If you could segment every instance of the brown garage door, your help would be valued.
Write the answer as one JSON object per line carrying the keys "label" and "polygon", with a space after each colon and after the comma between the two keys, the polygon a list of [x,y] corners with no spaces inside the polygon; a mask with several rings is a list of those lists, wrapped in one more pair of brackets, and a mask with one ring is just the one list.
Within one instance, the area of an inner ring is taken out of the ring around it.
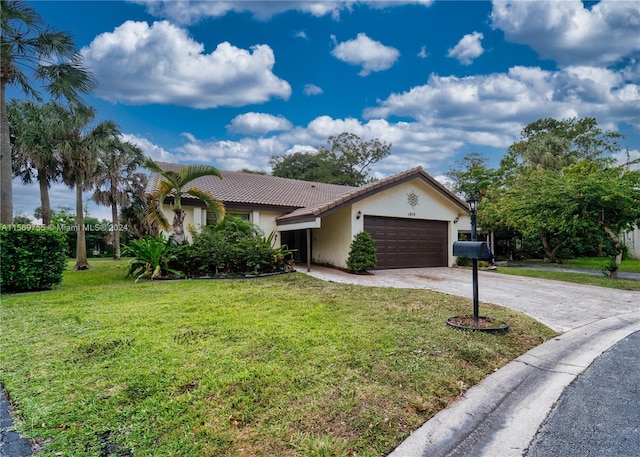
{"label": "brown garage door", "polygon": [[441,221],[423,220],[369,216],[365,216],[364,229],[374,237],[377,253],[377,269],[431,267],[448,266],[448,223]]}

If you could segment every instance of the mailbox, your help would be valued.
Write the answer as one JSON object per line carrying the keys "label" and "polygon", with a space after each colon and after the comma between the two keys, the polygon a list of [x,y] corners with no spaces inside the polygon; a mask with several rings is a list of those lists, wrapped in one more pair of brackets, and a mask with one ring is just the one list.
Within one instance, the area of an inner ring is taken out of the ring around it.
{"label": "mailbox", "polygon": [[480,241],[459,241],[453,243],[453,255],[459,257],[463,257],[471,259],[488,260],[492,260],[493,255],[487,243]]}

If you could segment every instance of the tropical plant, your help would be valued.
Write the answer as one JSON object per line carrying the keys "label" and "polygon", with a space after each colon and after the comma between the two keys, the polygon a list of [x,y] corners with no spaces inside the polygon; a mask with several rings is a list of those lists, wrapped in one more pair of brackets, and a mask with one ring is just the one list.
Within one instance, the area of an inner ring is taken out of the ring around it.
{"label": "tropical plant", "polygon": [[347,260],[347,265],[349,272],[356,273],[366,272],[368,269],[375,268],[377,264],[376,250],[373,237],[367,231],[362,231],[355,236],[350,246],[350,249]]}
{"label": "tropical plant", "polygon": [[97,203],[111,207],[112,215],[112,232],[114,251],[113,257],[115,261],[120,259],[120,231],[118,221],[118,206],[127,207],[131,205],[131,200],[128,192],[135,179],[134,174],[137,168],[142,165],[144,158],[142,150],[131,143],[123,141],[115,136],[100,152],[98,159],[97,170],[94,181],[97,188],[94,192],[92,198]]}
{"label": "tropical plant", "polygon": [[[80,55],[76,49],[71,35],[51,28],[35,10],[20,0],[0,0],[0,151],[11,151],[6,98],[6,88],[11,85],[16,85],[27,95],[42,100],[39,92],[34,86],[34,81],[42,82],[46,91],[55,99],[66,99],[74,106],[80,103],[79,93],[88,93],[94,88],[95,83],[89,72],[83,67]],[[10,224],[12,220],[12,154],[3,153],[0,158],[0,223]]]}
{"label": "tropical plant", "polygon": [[14,174],[20,178],[25,185],[37,180],[39,186],[41,203],[41,217],[45,226],[51,224],[52,211],[50,205],[49,190],[51,183],[59,179],[61,172],[61,168],[54,152],[51,131],[47,127],[47,122],[54,115],[55,107],[55,102],[49,102],[43,105],[39,105],[31,101],[22,101],[12,100],[8,106],[9,125],[11,134]]}
{"label": "tropical plant", "polygon": [[74,110],[57,105],[56,116],[50,120],[54,138],[54,145],[63,168],[62,178],[65,183],[76,190],[77,247],[75,270],[83,270],[89,268],[87,257],[84,226],[83,191],[92,189],[97,166],[97,160],[100,153],[104,149],[121,134],[115,122],[109,121],[103,121],[92,127],[95,117],[95,109],[81,105]]}
{"label": "tropical plant", "polygon": [[142,240],[133,240],[124,248],[124,252],[134,257],[129,262],[129,270],[126,277],[135,276],[136,282],[142,278],[147,277],[151,279],[155,279],[160,277],[167,273],[171,273],[178,276],[183,275],[178,271],[169,267],[169,263],[177,259],[178,250],[172,243],[170,238],[166,238],[161,234],[154,237],[148,237]]}
{"label": "tropical plant", "polygon": [[214,166],[191,165],[183,166],[176,170],[165,170],[149,157],[144,164],[145,167],[161,176],[157,183],[156,189],[150,197],[147,216],[150,221],[157,222],[162,229],[169,230],[169,223],[162,210],[162,206],[167,198],[174,200],[170,205],[174,215],[171,227],[171,236],[175,244],[179,245],[183,244],[185,240],[184,219],[186,214],[182,207],[182,198],[184,193],[197,198],[207,206],[208,210],[213,211],[218,221],[224,218],[225,210],[223,202],[208,192],[188,185],[198,178],[206,176],[213,176],[223,179],[220,173]]}

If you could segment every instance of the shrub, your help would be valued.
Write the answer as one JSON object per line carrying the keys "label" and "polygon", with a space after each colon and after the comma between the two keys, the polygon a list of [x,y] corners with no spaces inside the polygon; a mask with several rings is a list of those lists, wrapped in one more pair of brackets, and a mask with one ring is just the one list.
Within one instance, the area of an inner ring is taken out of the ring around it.
{"label": "shrub", "polygon": [[371,268],[375,268],[377,264],[376,250],[372,236],[367,231],[362,231],[355,236],[350,246],[350,250],[347,261],[348,270],[353,273],[364,272]]}
{"label": "shrub", "polygon": [[3,226],[0,235],[0,247],[1,267],[0,288],[1,292],[47,290],[61,283],[67,260],[66,237],[64,233],[49,229],[25,230],[25,226]]}
{"label": "shrub", "polygon": [[150,279],[155,279],[160,277],[167,273],[171,273],[176,275],[181,276],[180,272],[169,267],[169,263],[177,258],[178,248],[173,246],[171,237],[167,239],[161,234],[154,237],[148,237],[142,240],[132,240],[129,245],[124,248],[124,253],[135,257],[129,261],[129,270],[127,276],[136,276],[136,282],[143,277],[150,277]]}
{"label": "shrub", "polygon": [[257,226],[248,221],[232,216],[227,216],[224,220],[215,225],[205,227],[198,233],[193,230],[192,235],[193,243],[185,249],[184,253],[180,258],[180,262],[189,276],[215,276],[223,273],[234,275],[270,273],[284,270],[287,258],[291,253],[285,245],[277,248],[272,247],[275,235],[275,231],[265,238]]}
{"label": "shrub", "polygon": [[193,243],[185,249],[183,257],[181,256],[182,265],[186,273],[191,276],[201,276],[214,275],[224,272],[230,271],[237,267],[237,263],[238,251],[237,247],[228,240],[226,234],[221,231],[217,231],[211,226],[207,226],[199,233],[192,233],[193,239]]}

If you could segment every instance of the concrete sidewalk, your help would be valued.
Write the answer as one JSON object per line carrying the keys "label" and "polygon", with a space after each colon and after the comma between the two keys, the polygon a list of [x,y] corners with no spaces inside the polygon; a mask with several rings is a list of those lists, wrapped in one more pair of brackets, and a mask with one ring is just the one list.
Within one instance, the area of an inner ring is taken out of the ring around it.
{"label": "concrete sidewalk", "polygon": [[[467,391],[462,398],[433,417],[390,454],[391,457],[450,457],[459,456],[516,457],[524,454],[547,416],[565,390],[579,374],[583,372],[604,352],[628,336],[640,330],[640,293],[484,272],[479,273],[479,295],[482,300],[522,311],[560,332],[565,333],[531,350]],[[464,269],[436,268],[432,269],[376,271],[372,276],[351,275],[337,270],[315,267],[308,274],[324,280],[373,286],[430,289],[471,298],[471,271]],[[616,370],[637,370],[638,366],[621,364]]]}

